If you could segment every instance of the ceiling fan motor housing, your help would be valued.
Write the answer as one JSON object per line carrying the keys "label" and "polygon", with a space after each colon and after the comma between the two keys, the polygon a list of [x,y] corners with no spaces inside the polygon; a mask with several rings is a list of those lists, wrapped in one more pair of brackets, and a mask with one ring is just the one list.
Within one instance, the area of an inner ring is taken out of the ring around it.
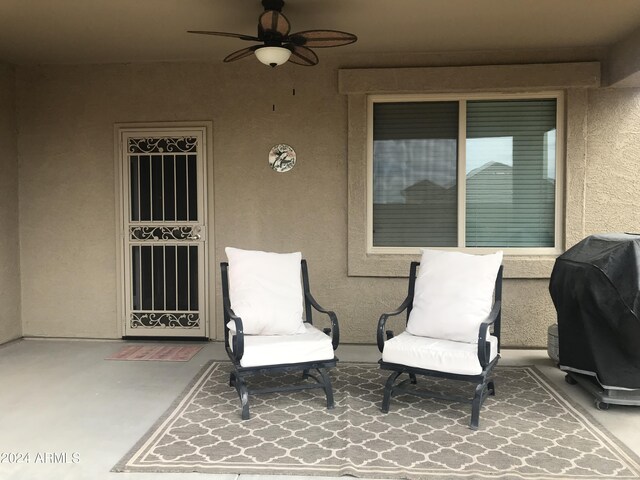
{"label": "ceiling fan motor housing", "polygon": [[262,0],[262,4],[265,10],[265,11],[270,10],[274,10],[280,12],[282,9],[284,5],[284,0]]}
{"label": "ceiling fan motor housing", "polygon": [[284,0],[261,0],[265,11],[259,16],[257,36],[234,33],[210,31],[188,31],[190,33],[237,38],[246,41],[259,42],[259,44],[244,48],[231,53],[224,58],[224,62],[233,62],[254,54],[263,63],[272,67],[288,62],[305,66],[312,66],[318,64],[318,57],[311,48],[319,48],[336,47],[351,44],[358,40],[355,34],[333,30],[307,30],[294,33],[290,33],[290,22],[281,11],[284,6]]}

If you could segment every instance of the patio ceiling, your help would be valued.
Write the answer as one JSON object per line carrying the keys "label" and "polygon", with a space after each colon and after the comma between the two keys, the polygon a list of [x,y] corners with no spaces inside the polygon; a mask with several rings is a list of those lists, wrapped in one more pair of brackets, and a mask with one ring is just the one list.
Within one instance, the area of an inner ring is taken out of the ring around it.
{"label": "patio ceiling", "polygon": [[[286,0],[284,11],[292,23],[294,31],[319,28],[343,30],[357,34],[360,40],[354,45],[324,52],[323,57],[339,53],[392,52],[435,52],[469,50],[561,48],[570,47],[612,47],[630,36],[640,25],[640,0],[296,0]],[[0,61],[16,64],[70,64],[166,61],[213,61],[247,45],[240,40],[189,35],[186,29],[202,29],[253,34],[262,8],[259,0],[1,0],[0,5]]]}

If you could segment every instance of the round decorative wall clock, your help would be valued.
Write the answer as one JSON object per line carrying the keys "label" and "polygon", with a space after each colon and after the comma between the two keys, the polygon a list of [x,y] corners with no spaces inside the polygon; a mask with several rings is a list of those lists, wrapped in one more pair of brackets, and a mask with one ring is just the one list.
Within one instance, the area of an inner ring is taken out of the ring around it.
{"label": "round decorative wall clock", "polygon": [[293,168],[296,162],[296,154],[293,148],[286,144],[277,144],[272,147],[269,153],[269,166],[275,171],[279,173],[287,172]]}

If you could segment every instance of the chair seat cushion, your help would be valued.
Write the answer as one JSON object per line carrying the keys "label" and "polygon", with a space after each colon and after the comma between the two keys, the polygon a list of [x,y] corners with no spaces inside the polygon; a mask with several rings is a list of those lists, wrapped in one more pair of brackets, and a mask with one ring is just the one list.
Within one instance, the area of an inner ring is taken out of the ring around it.
{"label": "chair seat cushion", "polygon": [[[330,360],[334,359],[334,353],[331,338],[307,322],[303,324],[305,329],[304,333],[288,335],[244,335],[244,354],[240,361],[242,367],[250,367],[287,364],[315,361]],[[232,336],[230,335],[229,342],[232,349]]]}
{"label": "chair seat cushion", "polygon": [[[477,343],[460,342],[413,335],[405,331],[399,335],[385,342],[382,357],[383,362],[399,364],[422,369],[465,375],[477,375],[483,372],[479,361],[477,351]],[[491,335],[487,337],[490,344],[490,361],[497,356],[498,339]]]}

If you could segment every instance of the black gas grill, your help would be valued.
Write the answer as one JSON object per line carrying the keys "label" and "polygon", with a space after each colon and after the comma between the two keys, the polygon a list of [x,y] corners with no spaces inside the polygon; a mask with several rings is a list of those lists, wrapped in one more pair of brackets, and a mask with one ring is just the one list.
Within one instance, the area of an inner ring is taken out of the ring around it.
{"label": "black gas grill", "polygon": [[550,281],[549,289],[557,312],[559,343],[559,367],[568,373],[566,380],[570,383],[579,383],[595,396],[597,408],[607,408],[611,404],[640,405],[640,235],[618,233],[589,236],[560,256],[556,261]]}

